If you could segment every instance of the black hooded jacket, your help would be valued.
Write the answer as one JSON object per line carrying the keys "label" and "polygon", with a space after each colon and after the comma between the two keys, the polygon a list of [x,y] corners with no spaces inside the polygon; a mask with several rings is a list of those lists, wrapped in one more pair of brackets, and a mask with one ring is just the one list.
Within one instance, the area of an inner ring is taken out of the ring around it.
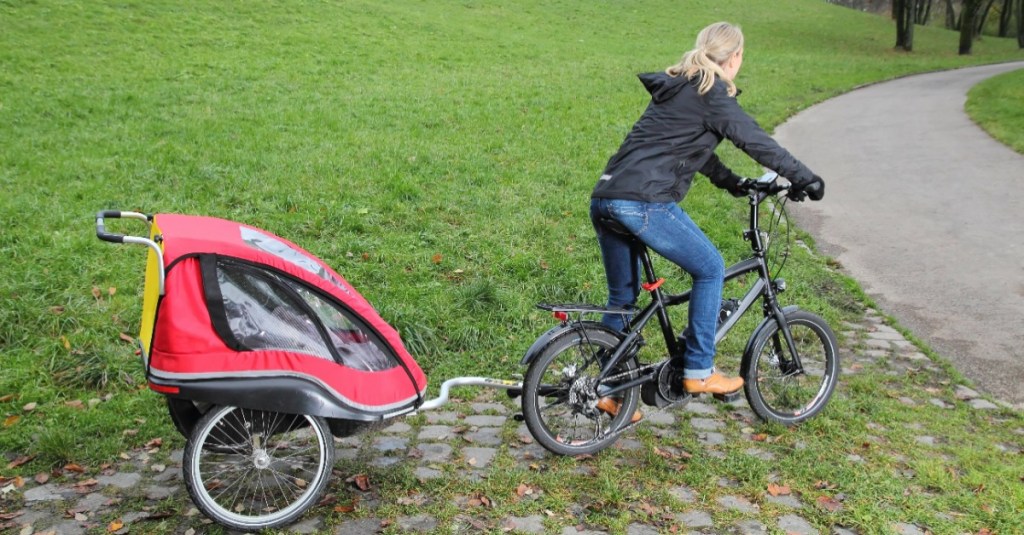
{"label": "black hooded jacket", "polygon": [[760,164],[782,175],[798,186],[809,183],[815,175],[776,142],[740,107],[735,98],[728,95],[726,84],[718,78],[709,93],[698,95],[697,88],[699,77],[690,80],[683,76],[674,77],[663,72],[638,75],[652,97],[649,105],[607,165],[593,192],[592,197],[636,200],[650,202],[679,202],[684,198],[697,171],[709,177],[716,186],[731,190],[741,179],[721,162],[714,152],[722,139],[728,139]]}

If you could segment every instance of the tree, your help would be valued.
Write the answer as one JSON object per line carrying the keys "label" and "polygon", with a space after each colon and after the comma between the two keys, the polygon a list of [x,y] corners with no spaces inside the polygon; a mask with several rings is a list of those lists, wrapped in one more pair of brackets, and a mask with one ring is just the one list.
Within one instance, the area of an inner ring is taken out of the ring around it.
{"label": "tree", "polygon": [[952,0],[946,0],[946,16],[945,23],[947,29],[959,30],[958,20]]}
{"label": "tree", "polygon": [[893,5],[893,14],[896,20],[897,32],[896,48],[901,48],[909,52],[913,50],[913,29],[915,21],[915,0],[894,0]]}
{"label": "tree", "polygon": [[983,0],[964,0],[961,11],[960,34],[959,55],[970,55],[976,31],[976,17],[981,6]]}
{"label": "tree", "polygon": [[1018,40],[1019,48],[1024,49],[1024,0],[1019,0],[1017,7],[1017,36]]}
{"label": "tree", "polygon": [[1013,0],[1004,0],[1000,12],[1000,16],[998,34],[999,37],[1007,37],[1009,34],[1011,22],[1013,18],[1014,2]]}
{"label": "tree", "polygon": [[[915,11],[915,23],[921,25],[927,25],[930,16],[933,0],[916,0],[917,5]],[[1010,3],[1011,0],[1004,0]]]}

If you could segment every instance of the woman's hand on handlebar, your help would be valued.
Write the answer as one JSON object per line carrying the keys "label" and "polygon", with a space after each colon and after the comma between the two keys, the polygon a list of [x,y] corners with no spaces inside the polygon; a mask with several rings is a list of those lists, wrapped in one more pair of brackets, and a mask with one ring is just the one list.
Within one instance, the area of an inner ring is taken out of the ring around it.
{"label": "woman's hand on handlebar", "polygon": [[792,184],[787,195],[791,200],[799,202],[809,197],[813,201],[818,201],[823,198],[825,191],[825,183],[821,177],[814,175],[812,179],[802,184]]}

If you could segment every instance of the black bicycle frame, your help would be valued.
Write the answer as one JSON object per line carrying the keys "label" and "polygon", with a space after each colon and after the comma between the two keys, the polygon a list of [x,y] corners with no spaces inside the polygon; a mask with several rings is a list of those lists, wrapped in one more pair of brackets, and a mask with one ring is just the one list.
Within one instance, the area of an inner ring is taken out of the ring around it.
{"label": "black bicycle frame", "polygon": [[[725,271],[725,282],[752,272],[758,272],[758,278],[739,302],[737,310],[718,326],[715,337],[716,345],[749,309],[759,297],[763,300],[763,313],[765,317],[772,317],[780,327],[792,357],[792,373],[803,373],[801,361],[783,312],[777,301],[778,285],[772,281],[765,256],[766,248],[760,229],[758,207],[770,194],[758,191],[751,194],[749,202],[750,208],[749,229],[744,232],[744,238],[751,242],[752,256],[728,267]],[[681,349],[666,308],[689,302],[692,290],[672,295],[665,295],[655,274],[650,254],[646,247],[640,246],[640,256],[652,301],[630,320],[625,331],[626,336],[616,347],[615,351],[607,360],[596,380],[600,382],[609,376],[624,359],[635,353],[642,330],[653,317],[657,316],[671,356],[681,356]],[[610,396],[642,384],[651,379],[651,374],[644,374],[637,378],[602,391],[602,395]],[[619,311],[625,315],[629,311]]]}

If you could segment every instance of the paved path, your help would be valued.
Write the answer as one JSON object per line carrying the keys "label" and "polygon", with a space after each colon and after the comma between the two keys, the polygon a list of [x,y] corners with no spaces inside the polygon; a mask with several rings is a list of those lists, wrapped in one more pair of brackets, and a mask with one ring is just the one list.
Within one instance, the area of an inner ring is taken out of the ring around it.
{"label": "paved path", "polygon": [[862,88],[805,110],[777,129],[776,139],[827,180],[827,196],[822,203],[807,203],[792,211],[798,222],[814,236],[820,250],[837,259],[881,307],[946,358],[981,389],[1019,406],[1024,404],[1024,263],[1024,157],[995,141],[971,121],[962,109],[969,88],[989,77],[1024,67],[1023,61],[914,76]]}
{"label": "paved path", "polygon": [[[511,532],[521,534],[601,535],[622,530],[588,522],[586,504],[569,503],[563,508],[538,512],[529,503],[541,497],[546,489],[529,487],[517,499],[515,482],[530,481],[530,473],[565,467],[564,459],[551,456],[533,441],[524,425],[509,417],[520,409],[501,394],[475,402],[453,402],[442,410],[391,422],[385,427],[336,441],[336,469],[323,503],[283,531],[302,534],[373,535],[381,532],[426,533]],[[22,505],[0,516],[0,533],[66,535],[150,533],[202,534],[211,532],[209,521],[190,502],[181,477],[182,452],[154,444],[122,454],[114,463],[82,473],[66,471],[54,480],[0,484],[4,493],[14,492]],[[627,535],[653,535],[659,533],[849,535],[860,531],[837,522],[824,531],[811,524],[817,504],[814,496],[796,492],[773,495],[764,490],[751,491],[725,475],[720,479],[695,486],[666,484],[663,489],[647,489],[654,495],[664,494],[669,500],[625,527]],[[870,310],[861,322],[839,326],[846,344],[841,349],[843,378],[877,369],[894,376],[929,376],[934,386],[900,394],[900,400],[909,410],[974,410],[988,417],[998,414],[999,407],[966,388],[936,388],[947,379],[945,372]],[[700,446],[690,463],[699,463],[710,457],[724,458],[732,449],[771,463],[777,458],[763,437],[752,430],[756,417],[742,400],[725,410],[716,403],[691,402],[683,408],[659,411],[645,406],[645,426],[651,433],[668,438],[666,444],[678,443],[676,436],[695,436]],[[450,518],[438,518],[429,512],[445,508],[429,495],[417,492],[399,500],[400,511],[386,505],[381,494],[408,476],[424,482],[441,478],[460,491],[450,500],[460,513]],[[655,455],[680,460],[687,454],[663,443],[658,450],[642,441],[631,430],[613,446],[627,452],[610,460],[625,471]],[[523,502],[524,515],[495,519],[473,488],[479,481],[488,480],[497,500]],[[889,526],[891,533],[922,535],[936,528],[901,519]],[[900,428],[869,424],[879,444],[900,443],[888,437]],[[914,440],[923,447],[937,447],[936,432],[918,426]],[[593,475],[601,461],[599,457],[577,460],[576,472]],[[352,481],[358,473],[373,473],[368,489],[360,490]],[[1020,445],[999,445],[1006,455],[1020,455]],[[846,460],[853,465],[868,461],[853,453]],[[837,395],[843,395],[846,385],[841,381]]]}

